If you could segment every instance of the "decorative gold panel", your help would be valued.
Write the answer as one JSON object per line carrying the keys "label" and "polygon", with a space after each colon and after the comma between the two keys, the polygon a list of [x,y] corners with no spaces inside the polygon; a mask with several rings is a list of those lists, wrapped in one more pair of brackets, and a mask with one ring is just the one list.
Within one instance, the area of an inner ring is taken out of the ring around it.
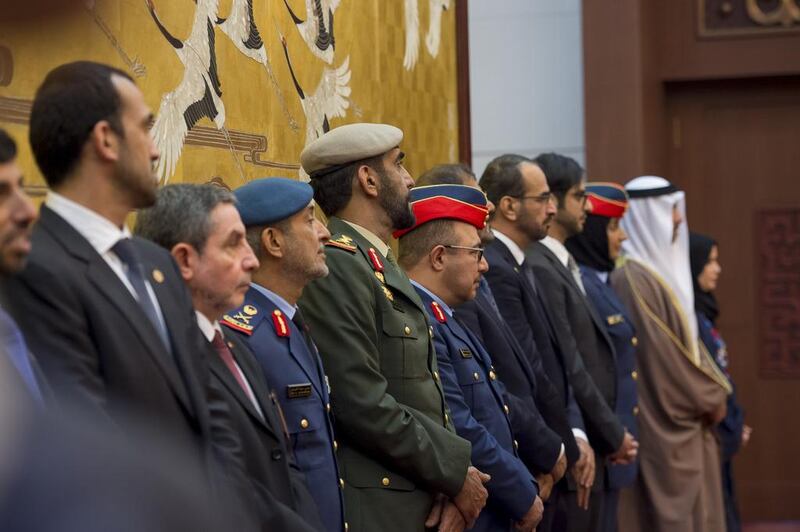
{"label": "decorative gold panel", "polygon": [[[234,187],[259,176],[298,176],[298,157],[305,144],[326,128],[357,121],[388,122],[405,130],[404,149],[412,176],[441,162],[458,161],[458,134],[454,0],[321,0],[322,16],[314,12],[315,0],[252,0],[252,19],[245,0],[84,0],[84,7],[69,18],[0,26],[0,122],[20,143],[21,162],[34,192],[42,190],[42,181],[25,141],[31,101],[39,83],[50,69],[67,61],[86,59],[109,63],[131,73],[157,117],[154,129],[164,161],[159,172],[168,182],[205,182],[214,178]],[[203,97],[205,85],[213,92]],[[186,122],[196,122],[187,131]]]}
{"label": "decorative gold panel", "polygon": [[778,34],[792,32],[800,32],[800,0],[696,0],[698,7],[698,26],[700,35],[706,37],[717,37],[745,35]]}

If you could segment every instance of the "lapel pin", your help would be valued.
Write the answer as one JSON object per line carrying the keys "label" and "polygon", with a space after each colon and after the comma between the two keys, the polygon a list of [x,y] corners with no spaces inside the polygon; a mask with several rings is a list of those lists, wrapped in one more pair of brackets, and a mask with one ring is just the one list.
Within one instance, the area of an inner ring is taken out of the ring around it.
{"label": "lapel pin", "polygon": [[163,283],[165,279],[164,274],[158,269],[154,269],[152,272],[152,277],[155,282],[159,284]]}

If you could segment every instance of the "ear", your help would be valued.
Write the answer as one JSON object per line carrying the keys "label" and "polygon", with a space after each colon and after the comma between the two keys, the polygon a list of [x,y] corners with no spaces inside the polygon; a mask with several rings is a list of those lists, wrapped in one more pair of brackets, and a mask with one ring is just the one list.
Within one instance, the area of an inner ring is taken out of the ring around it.
{"label": "ear", "polygon": [[282,259],[287,243],[285,236],[282,231],[274,227],[267,227],[262,231],[261,238],[261,243],[267,255]]}
{"label": "ear", "polygon": [[429,259],[431,267],[435,272],[442,272],[445,268],[445,256],[446,252],[445,248],[441,245],[436,245],[429,253]]}
{"label": "ear", "polygon": [[199,256],[194,247],[186,243],[179,243],[172,248],[171,253],[177,264],[182,277],[185,282],[190,282],[194,277],[195,270],[199,261]]}
{"label": "ear", "polygon": [[495,216],[501,216],[510,221],[516,221],[518,217],[518,207],[521,203],[514,200],[516,199],[509,196],[502,196],[499,200],[495,207]]}
{"label": "ear", "polygon": [[372,168],[365,164],[363,164],[358,167],[355,180],[353,185],[358,187],[366,197],[377,197],[379,192],[379,177]]}
{"label": "ear", "polygon": [[98,158],[105,161],[117,161],[119,157],[120,136],[112,129],[110,123],[106,120],[101,120],[95,124],[90,133],[90,141]]}

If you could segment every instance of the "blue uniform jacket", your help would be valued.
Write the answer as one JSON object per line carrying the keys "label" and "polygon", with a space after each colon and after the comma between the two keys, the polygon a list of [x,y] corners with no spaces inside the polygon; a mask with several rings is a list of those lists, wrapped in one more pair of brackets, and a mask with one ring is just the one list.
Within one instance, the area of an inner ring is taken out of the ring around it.
{"label": "blue uniform jacket", "polygon": [[[457,433],[472,444],[471,461],[474,466],[492,477],[486,486],[489,493],[488,503],[472,531],[509,530],[512,522],[521,519],[530,508],[538,494],[538,486],[526,467],[517,456],[510,421],[506,412],[505,389],[496,376],[490,357],[481,344],[452,317],[445,313],[437,317],[432,304],[433,300],[428,293],[415,286],[431,319],[439,376]],[[444,323],[438,318],[445,316]]]}
{"label": "blue uniform jacket", "polygon": [[[344,526],[343,498],[339,483],[339,474],[335,454],[334,432],[329,413],[329,392],[323,368],[317,352],[311,354],[300,330],[284,313],[277,323],[273,314],[281,310],[267,297],[252,286],[247,293],[243,305],[224,317],[220,322],[244,337],[259,363],[269,385],[279,402],[283,412],[295,461],[305,475],[309,490],[318,507],[323,524],[330,531],[342,531]],[[288,329],[282,337],[278,331],[283,325]]]}
{"label": "blue uniform jacket", "polygon": [[[638,375],[636,371],[636,345],[635,330],[626,309],[610,285],[601,280],[597,271],[584,265],[580,265],[583,283],[588,297],[598,314],[604,322],[616,352],[617,397],[616,397],[615,412],[622,423],[634,437],[638,439],[638,428],[636,414],[638,412],[636,382]],[[631,485],[635,480],[638,469],[638,462],[628,465],[609,465],[607,472],[609,489],[618,489]]]}

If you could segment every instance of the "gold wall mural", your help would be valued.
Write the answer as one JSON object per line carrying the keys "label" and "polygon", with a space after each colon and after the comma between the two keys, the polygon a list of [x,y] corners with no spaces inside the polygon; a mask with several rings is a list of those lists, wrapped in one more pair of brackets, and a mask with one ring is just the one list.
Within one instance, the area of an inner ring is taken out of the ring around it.
{"label": "gold wall mural", "polygon": [[305,145],[331,127],[358,121],[388,122],[400,126],[406,134],[403,146],[413,176],[438,163],[458,161],[458,130],[454,0],[83,0],[82,8],[66,18],[0,26],[0,127],[6,128],[20,143],[20,159],[33,193],[45,190],[27,145],[27,121],[36,88],[50,68],[71,60],[86,59],[109,63],[131,73],[157,117],[152,131],[162,155],[157,171],[165,182],[206,182],[216,178],[234,188],[249,179],[268,176],[300,177],[298,156]]}

